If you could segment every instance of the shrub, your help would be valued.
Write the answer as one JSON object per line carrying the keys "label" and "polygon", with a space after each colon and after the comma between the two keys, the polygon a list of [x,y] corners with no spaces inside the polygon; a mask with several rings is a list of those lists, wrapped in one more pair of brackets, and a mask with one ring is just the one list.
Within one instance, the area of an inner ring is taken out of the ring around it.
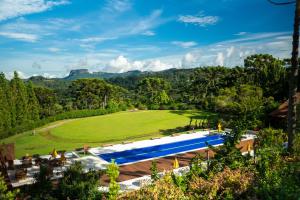
{"label": "shrub", "polygon": [[148,105],[148,109],[151,110],[159,110],[160,106],[155,104],[150,104],[152,105]]}
{"label": "shrub", "polygon": [[183,200],[188,199],[184,194],[182,190],[175,185],[173,183],[172,178],[170,174],[166,174],[162,179],[160,179],[152,185],[143,187],[139,190],[122,194],[118,199],[131,200],[146,200],[144,199],[151,200],[156,200],[160,199],[167,200]]}
{"label": "shrub", "polygon": [[3,200],[14,200],[16,196],[19,191],[17,190],[12,192],[8,190],[7,186],[3,177],[0,172],[0,199]]}
{"label": "shrub", "polygon": [[139,103],[137,106],[138,109],[141,110],[147,110],[147,106],[143,104]]}
{"label": "shrub", "polygon": [[83,167],[80,162],[76,162],[76,163],[70,166],[66,172],[65,172],[60,184],[59,185],[59,199],[71,199],[92,200],[101,199],[101,195],[99,191],[98,192],[98,187],[100,175],[98,172],[91,170],[86,173],[84,172]]}
{"label": "shrub", "polygon": [[230,168],[225,168],[224,171],[218,173],[213,177],[211,179],[207,180],[201,177],[194,176],[191,181],[189,185],[189,194],[192,199],[229,199],[242,198],[247,193],[248,189],[253,183],[254,176],[253,172],[243,171],[239,169],[235,170],[228,169]]}
{"label": "shrub", "polygon": [[118,193],[120,189],[120,187],[118,183],[116,181],[119,175],[119,172],[117,164],[113,161],[107,166],[107,170],[106,172],[110,179],[109,188],[108,198],[111,200],[113,200],[117,198]]}
{"label": "shrub", "polygon": [[158,180],[159,178],[157,166],[157,163],[154,159],[151,163],[150,172],[151,170],[151,178],[153,182]]}

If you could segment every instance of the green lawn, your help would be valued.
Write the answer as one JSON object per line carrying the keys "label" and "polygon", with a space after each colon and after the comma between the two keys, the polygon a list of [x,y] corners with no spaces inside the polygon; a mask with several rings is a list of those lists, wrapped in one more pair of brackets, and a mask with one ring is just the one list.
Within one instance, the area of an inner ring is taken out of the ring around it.
{"label": "green lawn", "polygon": [[31,131],[8,138],[1,141],[6,143],[15,142],[16,146],[16,156],[19,157],[25,155],[26,153],[31,154],[37,153],[44,154],[49,153],[54,147],[58,150],[70,150],[81,147],[85,144],[92,146],[98,146],[105,143],[116,143],[128,140],[132,141],[170,134],[170,129],[183,126],[188,125],[191,117],[201,119],[199,118],[215,117],[215,115],[206,112],[194,111],[151,111],[121,112],[107,115],[55,122],[36,131],[38,132],[33,136]]}

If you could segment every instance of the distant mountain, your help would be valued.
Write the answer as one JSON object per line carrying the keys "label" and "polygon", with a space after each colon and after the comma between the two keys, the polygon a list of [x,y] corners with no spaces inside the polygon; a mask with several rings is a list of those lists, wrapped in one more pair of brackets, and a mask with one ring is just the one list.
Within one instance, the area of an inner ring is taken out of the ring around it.
{"label": "distant mountain", "polygon": [[177,69],[174,68],[165,70],[161,71],[153,72],[146,71],[144,72],[137,70],[130,71],[122,73],[95,72],[91,73],[86,69],[81,69],[71,70],[68,76],[61,78],[47,78],[40,76],[33,76],[26,80],[31,81],[36,85],[46,87],[59,91],[61,91],[68,88],[72,81],[83,78],[95,78],[104,79],[111,84],[115,84],[130,90],[135,89],[138,83],[142,78],[149,77],[157,77],[162,78],[166,80],[172,84],[176,88],[180,86],[179,84],[184,84],[188,80],[189,80],[191,76],[197,68],[189,69]]}
{"label": "distant mountain", "polygon": [[87,70],[89,69],[77,69],[75,70],[71,70],[69,75],[66,77],[62,79],[67,80],[74,80],[82,78],[99,78],[106,79],[118,77],[138,76],[145,74],[147,74],[150,72],[144,72],[137,70],[130,71],[122,73],[118,73],[100,72],[95,72],[91,73]]}

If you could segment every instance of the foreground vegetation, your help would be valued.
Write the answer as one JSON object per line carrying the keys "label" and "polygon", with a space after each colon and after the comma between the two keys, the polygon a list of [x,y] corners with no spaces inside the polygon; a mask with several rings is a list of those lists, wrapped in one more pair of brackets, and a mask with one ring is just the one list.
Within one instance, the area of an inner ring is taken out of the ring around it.
{"label": "foreground vegetation", "polygon": [[169,173],[161,179],[156,180],[150,186],[146,186],[137,191],[126,193],[119,196],[118,199],[172,199],[176,200],[189,199],[281,199],[287,199],[296,200],[300,198],[300,138],[295,142],[295,146],[298,148],[293,155],[289,155],[284,147],[284,143],[286,136],[281,130],[266,129],[259,132],[255,147],[255,157],[246,156],[242,156],[240,152],[235,146],[237,140],[232,138],[238,139],[242,130],[237,130],[227,136],[235,136],[227,138],[224,146],[212,149],[216,152],[215,158],[208,162],[207,168],[199,164],[204,161],[200,156],[194,158],[190,165],[190,172],[182,176],[179,176]]}
{"label": "foreground vegetation", "polygon": [[144,111],[133,111],[121,112],[107,115],[70,120],[60,121],[36,130],[35,134],[31,131],[21,134],[13,136],[3,140],[6,143],[14,142],[16,145],[16,156],[19,157],[29,154],[46,154],[50,152],[55,148],[58,150],[71,150],[85,146],[83,145],[98,146],[106,143],[116,143],[124,141],[131,141],[144,139],[148,139],[154,137],[169,135],[175,132],[181,132],[185,130],[184,127],[188,125],[193,117],[193,125],[197,119],[199,123],[201,119],[211,119],[211,124],[217,124],[214,121],[217,115],[206,112],[196,111],[174,111],[164,110],[148,111]]}

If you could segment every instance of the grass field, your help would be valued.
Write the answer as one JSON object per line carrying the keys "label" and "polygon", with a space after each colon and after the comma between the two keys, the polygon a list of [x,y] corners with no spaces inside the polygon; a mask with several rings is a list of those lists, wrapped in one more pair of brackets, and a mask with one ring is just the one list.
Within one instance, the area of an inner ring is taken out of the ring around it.
{"label": "grass field", "polygon": [[92,117],[70,120],[61,121],[50,124],[37,130],[35,135],[32,135],[32,131],[21,134],[0,141],[7,143],[14,142],[16,149],[16,156],[20,157],[26,154],[33,154],[37,153],[42,154],[46,154],[55,148],[58,150],[72,150],[75,148],[79,148],[86,144],[94,147],[106,143],[118,143],[122,141],[131,141],[145,139],[153,137],[167,135],[171,133],[174,128],[188,125],[191,117],[198,119],[202,118],[215,117],[215,115],[210,113],[197,111],[155,111],[151,111],[121,112],[107,115]]}

